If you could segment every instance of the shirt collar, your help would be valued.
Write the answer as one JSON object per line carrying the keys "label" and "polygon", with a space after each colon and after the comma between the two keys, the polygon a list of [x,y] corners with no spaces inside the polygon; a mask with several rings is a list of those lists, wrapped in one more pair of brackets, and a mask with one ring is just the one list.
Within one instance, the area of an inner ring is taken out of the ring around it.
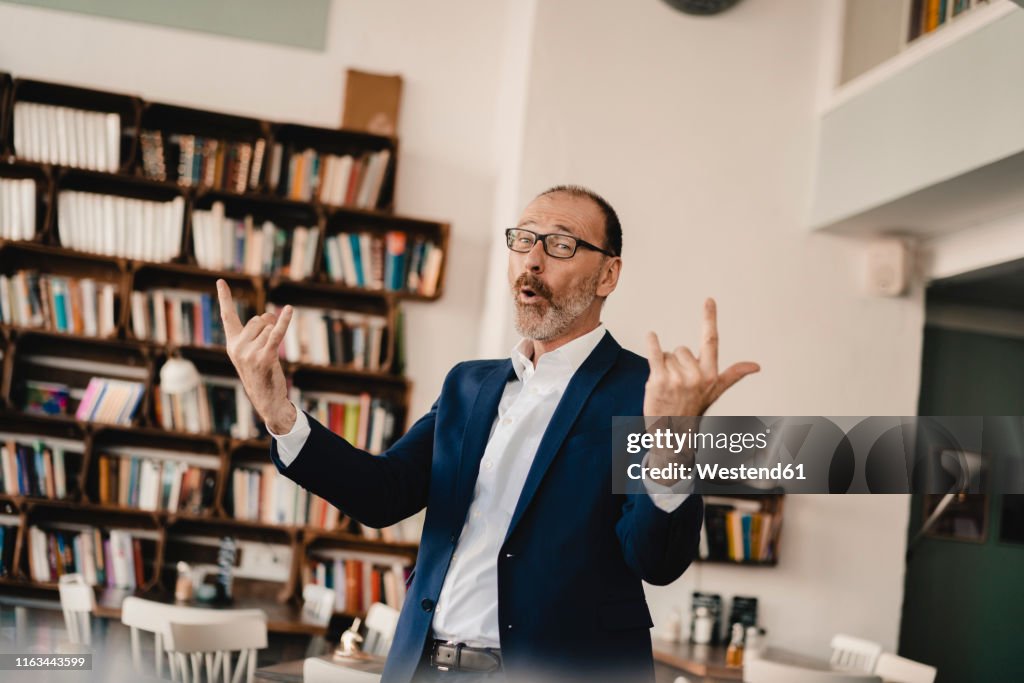
{"label": "shirt collar", "polygon": [[564,372],[569,378],[575,373],[604,337],[606,330],[602,322],[595,329],[565,344],[553,351],[545,353],[541,358],[536,369],[526,352],[531,351],[530,340],[521,339],[512,350],[510,355],[513,367],[518,379],[523,382],[528,381],[538,369],[550,367]]}

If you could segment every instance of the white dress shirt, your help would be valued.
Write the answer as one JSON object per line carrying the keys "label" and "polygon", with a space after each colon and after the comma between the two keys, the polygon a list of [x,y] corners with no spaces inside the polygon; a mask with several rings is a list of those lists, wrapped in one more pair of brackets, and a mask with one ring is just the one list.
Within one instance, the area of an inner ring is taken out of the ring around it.
{"label": "white dress shirt", "polygon": [[[499,647],[497,559],[515,508],[541,439],[571,378],[606,334],[604,326],[599,327],[542,356],[536,366],[525,353],[533,351],[529,340],[521,340],[510,354],[516,378],[506,384],[480,465],[467,518],[452,558],[434,611],[433,628],[435,637],[478,647]],[[286,467],[299,453],[310,431],[307,417],[298,409],[296,423],[287,435],[276,435],[279,457]],[[666,512],[674,511],[689,495],[651,482],[645,482],[655,505]]]}

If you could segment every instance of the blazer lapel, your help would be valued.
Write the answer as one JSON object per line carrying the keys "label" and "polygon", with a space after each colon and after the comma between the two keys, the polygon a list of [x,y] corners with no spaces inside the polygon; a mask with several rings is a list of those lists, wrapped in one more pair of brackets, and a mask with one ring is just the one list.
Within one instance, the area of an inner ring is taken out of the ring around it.
{"label": "blazer lapel", "polygon": [[486,446],[497,411],[499,402],[507,382],[516,376],[510,360],[506,360],[489,373],[482,381],[472,408],[469,414],[461,448],[455,488],[454,509],[459,516],[458,521],[463,522],[478,472],[479,464]]}
{"label": "blazer lapel", "polygon": [[511,535],[538,488],[546,472],[587,400],[599,381],[608,371],[616,360],[621,346],[607,332],[602,340],[573,376],[563,395],[541,440],[512,517],[505,538]]}

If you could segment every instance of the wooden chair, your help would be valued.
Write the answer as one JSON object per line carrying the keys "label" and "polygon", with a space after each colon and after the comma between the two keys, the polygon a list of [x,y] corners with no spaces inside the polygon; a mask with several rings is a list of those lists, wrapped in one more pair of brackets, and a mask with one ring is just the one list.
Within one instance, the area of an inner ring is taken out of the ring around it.
{"label": "wooden chair", "polygon": [[91,646],[91,615],[95,607],[95,595],[92,587],[88,585],[81,574],[74,573],[61,576],[58,583],[61,607],[63,612],[70,643],[75,645]]}
{"label": "wooden chair", "polygon": [[264,618],[250,616],[217,623],[187,623],[171,622],[165,635],[165,644],[170,660],[176,664],[171,670],[175,680],[184,683],[220,683],[239,683],[243,680],[252,683],[256,666],[256,650],[267,648],[267,626]]}
{"label": "wooden chair", "polygon": [[[267,621],[265,613],[258,609],[232,610],[201,608],[163,603],[132,596],[125,598],[122,604],[122,623],[130,628],[132,659],[134,669],[137,674],[144,675],[142,660],[141,632],[153,633],[154,639],[154,670],[157,677],[163,677],[164,643],[165,636],[172,621],[183,623],[221,623],[238,619],[257,618]],[[175,676],[176,663],[173,657],[170,661],[170,673]]]}
{"label": "wooden chair", "polygon": [[933,683],[937,674],[937,668],[890,653],[884,652],[880,656],[877,662],[874,673],[888,683]]}
{"label": "wooden chair", "polygon": [[842,634],[838,634],[833,637],[831,642],[832,654],[830,660],[832,667],[838,670],[856,671],[867,673],[873,672],[883,648],[879,643]]}

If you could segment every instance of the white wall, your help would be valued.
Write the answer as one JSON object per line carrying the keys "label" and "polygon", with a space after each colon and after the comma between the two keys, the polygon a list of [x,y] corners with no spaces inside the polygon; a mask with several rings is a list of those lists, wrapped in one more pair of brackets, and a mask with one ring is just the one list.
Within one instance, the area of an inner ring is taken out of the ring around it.
{"label": "white wall", "polygon": [[401,143],[397,197],[398,212],[452,222],[452,236],[445,295],[439,303],[407,305],[409,375],[415,383],[411,415],[417,416],[429,408],[449,367],[475,354],[484,279],[489,251],[500,133],[495,127],[506,20],[516,3],[508,1],[441,0],[425,4],[396,0],[334,0],[331,10],[326,51],[322,53],[76,14],[1,4],[0,69],[21,76],[134,93],[150,99],[265,118],[331,126],[339,126],[346,67],[402,73],[406,86],[399,130]]}
{"label": "white wall", "polygon": [[[553,183],[572,182],[592,186],[616,207],[624,223],[624,272],[618,290],[607,303],[603,319],[622,345],[642,352],[644,331],[655,328],[664,343],[697,345],[702,298],[713,294],[719,303],[723,363],[749,358],[762,363],[763,373],[736,386],[716,407],[717,414],[833,415],[915,414],[923,312],[920,293],[898,300],[870,299],[860,292],[861,247],[835,238],[808,235],[802,225],[810,189],[820,25],[819,5],[807,0],[749,1],[716,18],[688,18],[655,1],[625,3],[614,0],[539,0],[528,94],[520,202]],[[772,569],[697,566],[671,587],[648,589],[657,627],[664,625],[673,606],[688,609],[690,591],[698,589],[759,596],[771,643],[821,656],[832,633],[843,631],[877,639],[894,650],[898,635],[908,503],[904,496],[865,497],[791,496],[787,498],[780,565]],[[510,329],[490,353],[506,352],[513,336]],[[505,288],[502,270],[490,274],[492,289]]]}

